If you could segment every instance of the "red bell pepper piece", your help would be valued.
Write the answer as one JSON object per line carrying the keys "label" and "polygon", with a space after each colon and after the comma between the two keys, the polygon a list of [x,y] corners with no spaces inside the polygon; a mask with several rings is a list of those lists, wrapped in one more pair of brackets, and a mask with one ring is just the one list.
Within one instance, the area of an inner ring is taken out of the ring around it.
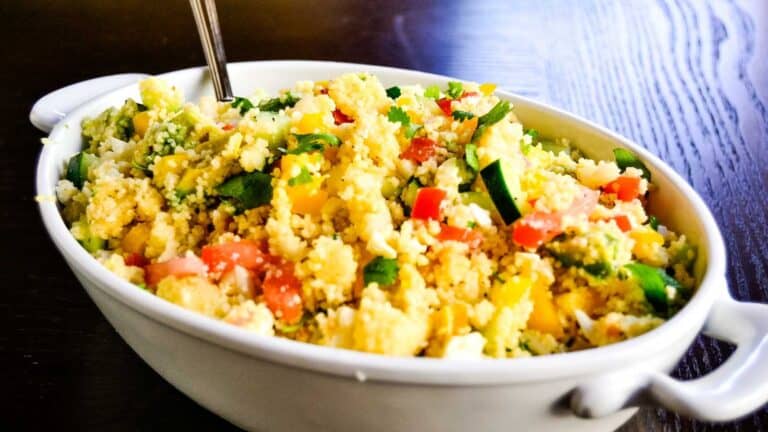
{"label": "red bell pepper piece", "polygon": [[430,187],[426,187],[418,190],[411,212],[411,218],[426,220],[432,219],[436,220],[440,219],[440,209],[441,203],[446,196],[446,192],[440,188]]}

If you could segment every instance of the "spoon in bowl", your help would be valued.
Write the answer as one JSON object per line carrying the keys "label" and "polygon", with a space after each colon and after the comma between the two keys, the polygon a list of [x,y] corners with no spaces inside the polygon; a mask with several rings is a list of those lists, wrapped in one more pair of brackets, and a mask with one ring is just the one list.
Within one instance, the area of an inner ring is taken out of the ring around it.
{"label": "spoon in bowl", "polygon": [[192,9],[200,39],[212,79],[215,92],[218,100],[224,102],[234,100],[226,65],[226,59],[223,42],[216,10],[215,0],[190,0],[190,4]]}

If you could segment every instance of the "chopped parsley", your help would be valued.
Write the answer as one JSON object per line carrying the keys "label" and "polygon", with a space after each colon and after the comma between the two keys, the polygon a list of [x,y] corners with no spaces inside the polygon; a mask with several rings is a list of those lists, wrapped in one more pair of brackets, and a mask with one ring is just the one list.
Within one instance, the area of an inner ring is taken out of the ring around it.
{"label": "chopped parsley", "polygon": [[287,151],[288,154],[298,154],[323,150],[325,145],[334,146],[340,145],[341,141],[339,138],[331,134],[323,133],[317,133],[315,134],[312,133],[308,134],[293,134],[297,141],[297,146],[293,149]]}
{"label": "chopped parsley", "polygon": [[475,221],[470,221],[467,223],[467,227],[471,229],[477,227],[477,222]]}
{"label": "chopped parsley", "polygon": [[458,99],[463,93],[463,84],[460,82],[455,82],[451,81],[453,82],[448,82],[448,88],[446,94],[453,99]]}
{"label": "chopped parsley", "polygon": [[396,259],[390,259],[379,256],[370,261],[364,268],[363,273],[364,283],[367,287],[370,283],[377,283],[381,286],[389,286],[395,282],[399,268]]}
{"label": "chopped parsley", "polygon": [[420,125],[412,124],[410,118],[406,112],[401,108],[396,106],[392,106],[389,111],[387,115],[388,120],[393,123],[400,123],[404,130],[405,137],[409,139],[416,135],[416,133],[423,127]]}
{"label": "chopped parsley", "polygon": [[249,99],[242,97],[235,97],[233,102],[231,104],[232,107],[239,109],[241,115],[243,115],[255,107]]}
{"label": "chopped parsley", "polygon": [[532,141],[535,141],[538,137],[539,135],[537,130],[532,128],[525,131],[525,135],[527,135],[531,137]]}
{"label": "chopped parsley", "polygon": [[659,221],[657,217],[653,215],[650,215],[648,218],[648,223],[650,227],[656,231],[658,231],[659,223]]}
{"label": "chopped parsley", "polygon": [[468,143],[465,148],[465,161],[467,165],[475,171],[479,171],[479,162],[477,154],[477,145],[472,143]]}
{"label": "chopped parsley", "polygon": [[294,96],[289,92],[279,97],[266,100],[259,103],[258,106],[259,110],[263,112],[278,112],[283,109],[293,107],[299,100],[299,98]]}
{"label": "chopped parsley", "polygon": [[478,118],[478,126],[473,135],[471,141],[477,141],[487,128],[505,118],[511,111],[511,107],[509,101],[499,101],[493,108],[483,115]]}
{"label": "chopped parsley", "polygon": [[398,86],[394,86],[387,89],[386,88],[386,93],[389,98],[393,99],[397,99],[401,94],[401,90]]}
{"label": "chopped parsley", "polygon": [[309,183],[313,180],[312,176],[310,172],[307,168],[302,166],[299,174],[293,177],[288,180],[288,186],[295,186]]}
{"label": "chopped parsley", "polygon": [[389,121],[395,123],[399,122],[404,126],[410,124],[410,118],[406,112],[401,108],[393,105],[390,109],[387,115]]}
{"label": "chopped parsley", "polygon": [[426,88],[424,92],[424,96],[428,98],[435,99],[435,100],[440,98],[440,90],[438,85],[431,85],[427,87]]}
{"label": "chopped parsley", "polygon": [[457,110],[452,112],[452,116],[454,120],[465,121],[465,120],[469,120],[475,117],[473,113],[466,111]]}

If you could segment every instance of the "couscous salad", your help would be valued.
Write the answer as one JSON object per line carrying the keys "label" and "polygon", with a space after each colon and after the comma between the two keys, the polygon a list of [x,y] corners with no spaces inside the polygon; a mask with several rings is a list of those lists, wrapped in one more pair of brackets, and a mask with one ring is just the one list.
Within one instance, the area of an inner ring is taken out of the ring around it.
{"label": "couscous salad", "polygon": [[495,85],[451,82],[446,87],[406,85],[385,88],[375,76],[352,72],[328,81],[303,81],[275,96],[259,91],[229,103],[203,97],[198,104],[186,103],[177,88],[155,77],[140,82],[141,102],[130,100],[82,123],[84,149],[68,160],[56,194],[73,236],[108,269],[124,279],[172,303],[259,334],[386,355],[458,358],[509,358],[578,350],[622,341],[659,326],[685,304],[695,286],[691,271],[696,248],[645,211],[646,198],[654,193],[651,174],[633,153],[616,148],[614,161],[595,161],[582,156],[565,138],[546,138],[518,123],[510,104],[494,95]]}

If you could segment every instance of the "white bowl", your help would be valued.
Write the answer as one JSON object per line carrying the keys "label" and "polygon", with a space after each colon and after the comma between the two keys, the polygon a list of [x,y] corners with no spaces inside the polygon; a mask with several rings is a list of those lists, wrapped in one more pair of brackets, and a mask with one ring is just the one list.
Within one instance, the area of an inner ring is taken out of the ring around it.
{"label": "white bowl", "polygon": [[[72,238],[53,200],[40,199],[42,220],[57,248],[100,310],[129,345],[160,375],[200,404],[237,425],[249,430],[408,431],[507,431],[514,428],[529,430],[612,430],[628,420],[638,403],[657,404],[699,419],[718,421],[730,420],[749,413],[768,401],[768,349],[765,342],[768,329],[768,308],[764,305],[737,302],[730,298],[725,277],[725,252],[721,235],[710,212],[695,191],[669,167],[640,146],[581,118],[515,95],[499,92],[501,98],[510,100],[520,121],[549,135],[568,137],[590,157],[610,159],[613,147],[626,147],[640,156],[652,172],[657,189],[649,204],[664,223],[687,235],[700,249],[695,271],[701,284],[687,306],[661,327],[626,342],[578,352],[509,360],[449,360],[422,358],[393,358],[260,336],[183,309],[139,289],[106,270]],[[39,128],[50,130],[50,143],[43,147],[37,169],[37,194],[53,197],[55,182],[60,178],[65,160],[81,148],[80,120],[138,95],[136,81],[142,74],[94,79],[48,95],[35,106],[30,117]],[[258,87],[274,92],[299,80],[326,80],[348,71],[368,71],[378,76],[386,86],[406,83],[445,84],[450,78],[424,73],[369,65],[299,61],[230,63],[229,69],[236,94],[248,94]],[[738,349],[720,369],[698,380],[681,382],[667,376],[702,328],[712,336],[738,344]],[[182,90],[189,101],[213,92],[207,72],[201,67],[161,75]]]}

